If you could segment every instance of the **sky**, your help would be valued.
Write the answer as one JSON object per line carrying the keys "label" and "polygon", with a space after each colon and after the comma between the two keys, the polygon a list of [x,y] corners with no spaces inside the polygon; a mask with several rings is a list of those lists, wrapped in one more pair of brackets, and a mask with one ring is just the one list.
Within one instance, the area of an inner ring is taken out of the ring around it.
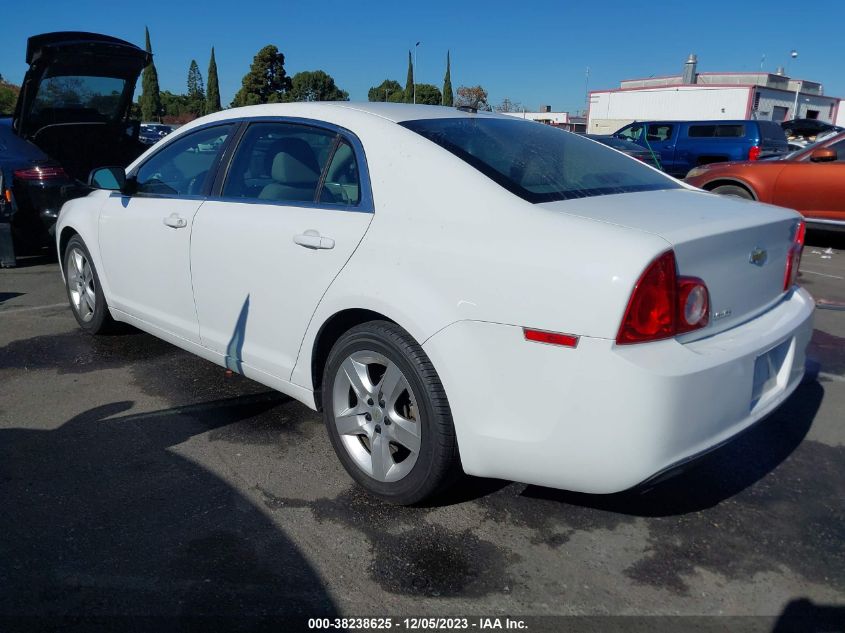
{"label": "sky", "polygon": [[[195,58],[205,79],[211,47],[215,47],[223,104],[229,104],[258,49],[274,43],[285,56],[287,73],[323,69],[355,100],[366,101],[368,89],[389,77],[405,84],[408,54],[418,40],[416,81],[442,87],[447,49],[451,51],[453,87],[481,84],[494,106],[507,98],[533,111],[546,103],[556,110],[575,112],[585,107],[586,89],[617,88],[621,79],[680,73],[688,54],[697,53],[700,71],[748,71],[786,66],[788,75],[821,82],[826,94],[845,98],[845,40],[839,27],[845,20],[845,1],[819,0],[809,8],[777,0],[764,3],[711,1],[707,3],[663,2],[636,3],[607,0],[596,6],[589,2],[525,2],[492,0],[407,2],[347,0],[205,2],[148,0],[138,3],[93,0],[25,2],[10,0],[0,54],[0,72],[6,80],[19,84],[26,70],[24,59],[27,36],[66,29],[105,33],[144,46],[144,26],[149,26],[161,90],[184,93],[190,61]],[[797,60],[789,58],[792,49],[799,51]]]}

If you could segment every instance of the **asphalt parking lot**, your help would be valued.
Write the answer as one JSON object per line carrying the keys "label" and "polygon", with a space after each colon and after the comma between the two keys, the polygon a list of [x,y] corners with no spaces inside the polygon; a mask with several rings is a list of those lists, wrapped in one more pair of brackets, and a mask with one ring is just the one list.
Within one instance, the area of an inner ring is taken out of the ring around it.
{"label": "asphalt parking lot", "polygon": [[[67,306],[57,264],[37,259],[0,273],[0,570],[0,616],[221,615],[239,618],[271,615],[574,614],[765,615],[775,617],[791,608],[839,608],[845,599],[845,310],[818,309],[807,380],[778,412],[683,475],[641,495],[585,496],[509,482],[472,480],[432,508],[396,508],[372,500],[355,488],[335,457],[320,418],[300,404],[138,331],[96,339],[80,333]],[[845,251],[833,236],[810,234],[800,280],[816,298],[845,303]]]}

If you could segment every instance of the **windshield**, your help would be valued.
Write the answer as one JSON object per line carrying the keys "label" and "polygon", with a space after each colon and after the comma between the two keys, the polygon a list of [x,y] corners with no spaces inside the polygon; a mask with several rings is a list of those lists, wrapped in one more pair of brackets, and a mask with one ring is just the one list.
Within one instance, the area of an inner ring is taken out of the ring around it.
{"label": "windshield", "polygon": [[402,125],[451,152],[511,192],[532,203],[537,203],[610,194],[680,188],[680,184],[631,158],[574,134],[564,132],[539,123],[495,118],[461,118],[406,121]]}
{"label": "windshield", "polygon": [[114,77],[84,76],[71,76],[63,75],[44,78],[39,87],[31,113],[38,118],[50,113],[74,111],[74,116],[85,115],[85,120],[114,120],[120,117],[120,104],[126,80]]}

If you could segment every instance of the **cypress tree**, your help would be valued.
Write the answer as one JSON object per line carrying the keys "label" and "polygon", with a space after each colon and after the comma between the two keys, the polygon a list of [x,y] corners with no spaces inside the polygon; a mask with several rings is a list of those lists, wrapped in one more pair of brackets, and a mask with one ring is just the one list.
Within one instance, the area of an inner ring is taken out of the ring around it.
{"label": "cypress tree", "polygon": [[210,114],[222,110],[220,98],[217,67],[214,48],[212,47],[207,77],[208,81],[206,97],[206,113]]}
{"label": "cypress tree", "polygon": [[[144,121],[160,120],[162,109],[157,72],[153,61],[151,60],[149,65],[144,69],[142,77],[142,93],[139,100],[141,109],[142,119]],[[150,37],[148,28],[145,27],[146,52],[152,54]]]}
{"label": "cypress tree", "polygon": [[406,103],[412,103],[414,94],[414,71],[410,49],[408,52],[408,69],[406,82],[404,99]]}
{"label": "cypress tree", "polygon": [[442,93],[442,105],[445,106],[452,107],[454,102],[454,95],[452,87],[450,69],[450,52],[447,50],[447,64]]}
{"label": "cypress tree", "polygon": [[187,94],[190,105],[190,110],[197,116],[202,116],[204,113],[206,99],[203,80],[196,60],[192,59],[189,69],[187,81]]}

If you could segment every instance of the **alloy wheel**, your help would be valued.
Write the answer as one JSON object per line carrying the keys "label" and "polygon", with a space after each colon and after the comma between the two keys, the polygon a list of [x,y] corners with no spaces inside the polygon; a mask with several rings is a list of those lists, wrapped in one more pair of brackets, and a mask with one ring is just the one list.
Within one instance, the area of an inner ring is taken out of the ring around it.
{"label": "alloy wheel", "polygon": [[394,482],[406,477],[414,467],[420,452],[422,434],[416,397],[407,379],[397,364],[376,351],[362,350],[350,354],[338,368],[333,385],[333,417],[342,444],[359,469],[380,482]]}
{"label": "alloy wheel", "polygon": [[67,286],[72,305],[82,321],[89,322],[93,319],[96,308],[96,299],[95,282],[92,268],[85,253],[79,248],[73,247],[68,256]]}

